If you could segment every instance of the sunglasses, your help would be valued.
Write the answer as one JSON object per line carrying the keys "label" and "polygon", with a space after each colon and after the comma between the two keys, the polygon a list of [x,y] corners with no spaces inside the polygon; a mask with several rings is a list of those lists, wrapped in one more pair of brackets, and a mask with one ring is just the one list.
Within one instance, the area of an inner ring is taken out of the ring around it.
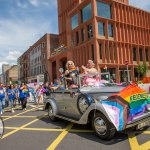
{"label": "sunglasses", "polygon": [[67,65],[71,65],[73,64],[69,64]]}

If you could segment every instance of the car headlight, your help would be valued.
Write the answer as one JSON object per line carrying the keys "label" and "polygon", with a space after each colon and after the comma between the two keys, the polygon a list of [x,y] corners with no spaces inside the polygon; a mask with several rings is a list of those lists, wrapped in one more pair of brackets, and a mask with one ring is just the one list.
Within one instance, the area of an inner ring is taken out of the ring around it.
{"label": "car headlight", "polygon": [[150,111],[150,104],[147,105],[147,110]]}

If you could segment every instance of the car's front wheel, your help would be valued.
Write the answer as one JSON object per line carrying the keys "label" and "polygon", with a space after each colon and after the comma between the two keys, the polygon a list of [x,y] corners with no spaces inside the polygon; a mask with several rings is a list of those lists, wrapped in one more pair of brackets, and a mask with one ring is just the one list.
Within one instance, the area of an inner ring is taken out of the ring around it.
{"label": "car's front wheel", "polygon": [[93,129],[100,139],[107,140],[111,139],[115,134],[115,128],[111,122],[101,113],[96,113],[92,120],[92,125]]}
{"label": "car's front wheel", "polygon": [[48,108],[48,115],[51,121],[56,121],[57,118],[54,116],[54,111],[52,105],[51,107],[51,103]]}

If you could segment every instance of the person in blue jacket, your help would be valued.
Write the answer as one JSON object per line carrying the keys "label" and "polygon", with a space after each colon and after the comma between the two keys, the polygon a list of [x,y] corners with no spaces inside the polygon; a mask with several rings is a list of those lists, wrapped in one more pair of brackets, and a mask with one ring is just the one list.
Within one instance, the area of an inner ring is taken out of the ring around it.
{"label": "person in blue jacket", "polygon": [[26,110],[27,98],[29,94],[29,90],[26,85],[27,84],[22,84],[19,89],[19,95],[22,107],[23,110]]}
{"label": "person in blue jacket", "polygon": [[15,90],[13,86],[14,85],[10,85],[8,89],[7,90],[8,99],[9,99],[11,107],[11,112],[14,113],[14,108],[13,110],[14,104],[14,102],[16,98]]}
{"label": "person in blue jacket", "polygon": [[0,114],[3,114],[5,105],[5,92],[2,84],[0,84]]}

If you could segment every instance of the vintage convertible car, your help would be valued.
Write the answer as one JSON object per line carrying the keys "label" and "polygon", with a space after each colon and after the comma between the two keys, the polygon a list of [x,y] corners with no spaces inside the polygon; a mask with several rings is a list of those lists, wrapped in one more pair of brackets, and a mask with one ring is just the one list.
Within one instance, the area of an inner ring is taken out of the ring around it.
{"label": "vintage convertible car", "polygon": [[84,124],[91,123],[93,128],[96,133],[100,138],[105,140],[111,139],[115,135],[116,131],[121,131],[130,127],[135,127],[138,129],[142,128],[145,126],[150,124],[150,100],[146,92],[138,87],[133,85],[130,85],[126,87],[120,86],[116,84],[111,85],[110,83],[102,79],[103,74],[91,74],[79,75],[76,81],[76,85],[70,85],[68,88],[65,83],[64,86],[60,85],[57,87],[52,87],[51,96],[45,99],[45,110],[48,110],[48,115],[51,120],[54,121],[58,118],[64,119],[78,124]]}

